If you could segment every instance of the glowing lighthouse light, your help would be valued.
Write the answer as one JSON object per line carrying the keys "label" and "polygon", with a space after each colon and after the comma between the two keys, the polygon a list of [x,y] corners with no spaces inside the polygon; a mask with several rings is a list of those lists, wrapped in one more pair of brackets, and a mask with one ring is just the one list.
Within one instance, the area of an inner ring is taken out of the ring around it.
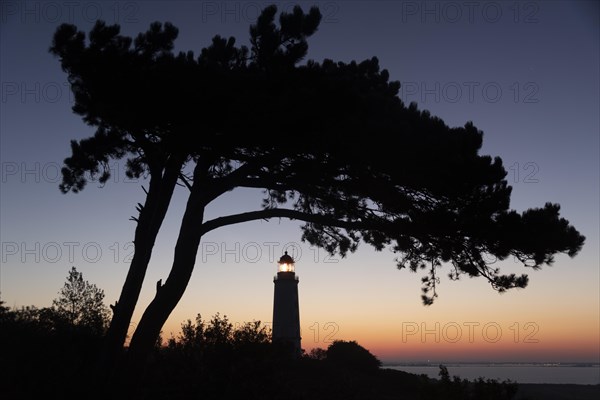
{"label": "glowing lighthouse light", "polygon": [[283,256],[282,256],[278,262],[279,267],[278,268],[278,272],[295,272],[295,265],[294,261],[292,257],[288,255],[287,250]]}

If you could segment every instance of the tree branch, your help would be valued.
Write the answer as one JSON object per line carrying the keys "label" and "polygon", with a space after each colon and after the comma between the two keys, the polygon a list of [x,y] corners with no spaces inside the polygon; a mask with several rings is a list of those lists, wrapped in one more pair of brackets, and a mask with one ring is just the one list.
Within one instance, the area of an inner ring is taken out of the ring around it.
{"label": "tree branch", "polygon": [[287,218],[293,220],[300,220],[321,225],[335,226],[349,230],[364,229],[383,229],[380,221],[378,225],[375,221],[349,221],[333,218],[326,215],[318,214],[312,214],[290,209],[273,208],[231,215],[217,218],[207,221],[202,224],[202,234],[206,233],[223,226],[262,219],[279,218]]}
{"label": "tree branch", "polygon": [[188,189],[191,193],[192,190],[192,187],[188,180],[183,173],[179,173],[179,178],[184,184]]}

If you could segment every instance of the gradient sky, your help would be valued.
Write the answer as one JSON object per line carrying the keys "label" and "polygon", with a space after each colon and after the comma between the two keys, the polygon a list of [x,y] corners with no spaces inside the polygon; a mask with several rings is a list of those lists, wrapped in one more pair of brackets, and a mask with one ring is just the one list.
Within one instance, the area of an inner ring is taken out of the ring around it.
{"label": "gradient sky", "polygon": [[[529,288],[499,295],[482,279],[465,279],[454,283],[442,278],[437,303],[427,308],[420,303],[420,275],[396,269],[391,251],[376,252],[365,245],[343,260],[300,242],[299,223],[286,221],[255,222],[219,229],[204,236],[193,276],[186,293],[162,330],[164,338],[178,334],[181,322],[200,313],[205,319],[220,311],[236,323],[253,320],[272,321],[273,278],[278,258],[286,248],[297,260],[303,348],[326,347],[332,339],[356,340],[385,361],[600,361],[599,151],[599,2],[587,1],[474,1],[466,2],[418,1],[315,1],[300,3],[306,11],[311,4],[319,5],[324,17],[318,32],[309,40],[309,59],[362,60],[376,55],[393,80],[402,82],[401,97],[406,103],[414,101],[453,127],[472,120],[484,133],[483,153],[503,158],[513,190],[511,207],[519,211],[551,201],[561,204],[563,214],[588,240],[578,257],[557,256],[554,266],[530,272]],[[71,112],[72,100],[64,72],[48,50],[55,27],[68,21],[87,33],[97,18],[121,25],[123,34],[136,35],[154,21],[171,22],[180,29],[176,49],[198,52],[217,34],[236,37],[239,43],[248,44],[248,28],[265,5],[277,4],[280,10],[291,10],[293,2],[147,1],[80,2],[2,1],[0,17],[0,73],[1,89],[0,138],[1,184],[0,188],[1,296],[8,306],[50,306],[73,264],[87,279],[105,290],[107,303],[118,299],[132,250],[134,204],[143,201],[142,181],[127,181],[122,163],[113,163],[113,179],[103,188],[92,182],[82,193],[62,195],[58,189],[62,159],[70,155],[69,140],[87,137],[94,132]],[[160,233],[134,319],[133,326],[154,294],[156,280],[167,278],[187,191],[179,187]],[[260,192],[237,189],[210,207],[207,218],[260,208]],[[500,266],[505,273],[524,269],[509,260]]]}

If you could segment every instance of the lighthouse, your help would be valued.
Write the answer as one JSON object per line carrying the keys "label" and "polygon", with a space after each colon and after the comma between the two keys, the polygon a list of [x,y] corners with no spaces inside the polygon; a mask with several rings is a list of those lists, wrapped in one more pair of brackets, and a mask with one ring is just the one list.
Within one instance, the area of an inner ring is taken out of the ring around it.
{"label": "lighthouse", "polygon": [[293,355],[297,357],[301,355],[300,319],[299,316],[298,285],[299,281],[295,274],[295,263],[292,257],[286,252],[278,262],[278,270],[274,280],[273,326],[272,333],[272,338],[273,342],[287,342],[292,349]]}

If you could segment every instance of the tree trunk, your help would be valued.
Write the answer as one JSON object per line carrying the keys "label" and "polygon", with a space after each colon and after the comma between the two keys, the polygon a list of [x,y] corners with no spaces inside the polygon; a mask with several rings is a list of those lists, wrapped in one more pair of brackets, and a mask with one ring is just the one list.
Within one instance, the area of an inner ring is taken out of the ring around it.
{"label": "tree trunk", "polygon": [[113,382],[120,373],[118,368],[131,319],[140,293],[153,248],[158,232],[166,214],[182,165],[182,158],[171,158],[167,163],[163,174],[157,173],[151,175],[150,181],[145,203],[139,212],[137,225],[134,238],[135,252],[124,284],[118,301],[113,308],[113,316],[104,341],[104,349],[100,356],[98,375],[100,382],[101,388],[109,382]]}
{"label": "tree trunk", "polygon": [[128,355],[128,381],[134,390],[139,386],[140,380],[143,376],[145,363],[155,344],[164,324],[184,293],[190,279],[195,263],[197,253],[202,235],[202,225],[205,206],[199,188],[200,184],[199,177],[195,177],[191,193],[187,203],[175,249],[174,260],[170,273],[164,285],[158,285],[156,295],[145,311],[136,329],[129,346]]}

